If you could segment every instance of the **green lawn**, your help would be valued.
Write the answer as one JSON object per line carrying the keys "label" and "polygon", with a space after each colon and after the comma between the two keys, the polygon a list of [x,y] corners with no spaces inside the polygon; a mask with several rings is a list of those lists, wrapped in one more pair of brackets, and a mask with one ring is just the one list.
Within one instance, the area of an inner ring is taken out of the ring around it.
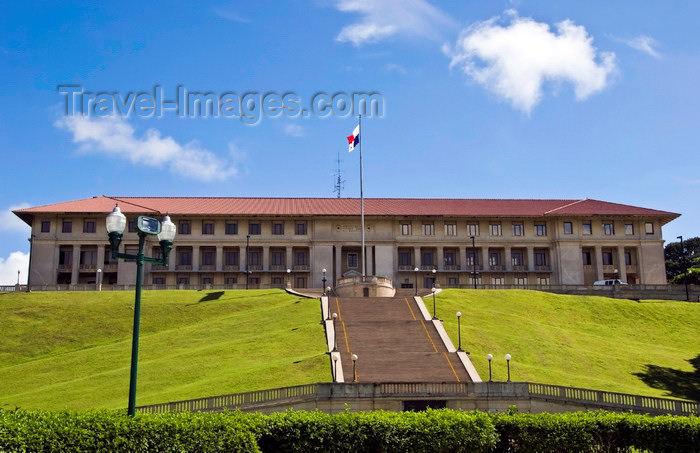
{"label": "green lawn", "polygon": [[[444,320],[445,328],[457,346],[457,310],[462,312],[462,347],[471,353],[471,358],[482,379],[488,380],[488,353],[494,354],[493,371],[494,380],[505,380],[507,373],[505,354],[512,354],[511,371],[512,379],[662,397],[682,397],[700,391],[700,369],[694,369],[688,361],[700,356],[700,304],[664,301],[635,301],[586,296],[570,296],[522,290],[445,290],[437,295],[438,317]],[[668,387],[681,387],[674,393],[649,387],[636,373],[648,372],[650,364],[655,378]],[[432,298],[425,297],[426,306],[432,311]]]}
{"label": "green lawn", "polygon": [[[142,299],[137,405],[147,404],[330,380],[330,374],[318,301],[291,296],[280,290],[253,290],[249,291],[144,291]],[[20,407],[53,409],[122,408],[127,405],[133,314],[133,291],[115,292],[96,292],[0,293],[0,408]]]}
{"label": "green lawn", "polygon": [[[445,290],[437,296],[437,311],[453,341],[457,345],[456,311],[462,311],[462,340],[483,380],[488,378],[487,352],[494,354],[493,370],[495,380],[506,380],[505,353],[511,353],[512,379],[656,396],[683,396],[684,388],[700,389],[700,373],[687,360],[700,356],[700,304],[658,301],[637,302],[596,297],[565,296],[531,291],[507,290]],[[143,291],[137,405],[141,405],[307,383],[327,382],[331,379],[318,300],[295,297],[280,290],[231,291]],[[0,293],[0,408],[16,407],[53,409],[124,408],[127,404],[133,313],[133,291],[103,292],[58,292]],[[656,380],[682,384],[674,394],[648,386],[635,373],[647,372],[649,364],[654,367]],[[425,298],[426,305],[432,310],[432,299]]]}

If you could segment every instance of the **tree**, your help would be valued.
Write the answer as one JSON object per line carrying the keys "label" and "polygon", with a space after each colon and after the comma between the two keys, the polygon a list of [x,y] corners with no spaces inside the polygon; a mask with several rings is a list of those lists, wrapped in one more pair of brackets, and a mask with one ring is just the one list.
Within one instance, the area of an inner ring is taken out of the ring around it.
{"label": "tree", "polygon": [[700,284],[700,237],[695,237],[683,241],[683,246],[685,249],[685,256],[679,242],[674,242],[667,244],[664,251],[666,267],[667,279],[670,283],[681,284],[687,283],[684,281],[686,268],[688,269],[688,284]]}

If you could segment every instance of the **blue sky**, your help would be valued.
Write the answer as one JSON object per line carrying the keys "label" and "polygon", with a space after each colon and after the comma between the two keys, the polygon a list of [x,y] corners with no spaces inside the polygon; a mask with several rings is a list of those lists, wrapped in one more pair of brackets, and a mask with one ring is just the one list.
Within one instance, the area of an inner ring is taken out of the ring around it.
{"label": "blue sky", "polygon": [[[663,230],[666,241],[699,235],[700,161],[697,156],[700,136],[700,44],[696,23],[700,13],[700,2],[609,1],[518,1],[504,2],[397,0],[126,2],[86,5],[76,2],[4,2],[0,9],[0,148],[4,159],[0,208],[0,285],[25,280],[29,230],[9,210],[100,195],[127,196],[269,196],[332,197],[337,154],[345,183],[342,197],[359,196],[358,152],[347,153],[347,139],[358,119],[345,114],[340,103],[327,115],[268,109],[243,122],[235,108],[230,114],[180,116],[173,110],[147,110],[158,86],[166,101],[174,100],[180,87],[190,93],[211,93],[220,107],[224,99],[261,99],[268,93],[274,108],[286,93],[295,97],[291,106],[310,109],[315,95],[378,93],[383,101],[380,114],[362,117],[365,197],[592,198],[682,213]],[[66,85],[85,93],[103,93],[100,104],[66,116]],[[140,92],[144,109],[120,116],[113,106],[134,100]]]}

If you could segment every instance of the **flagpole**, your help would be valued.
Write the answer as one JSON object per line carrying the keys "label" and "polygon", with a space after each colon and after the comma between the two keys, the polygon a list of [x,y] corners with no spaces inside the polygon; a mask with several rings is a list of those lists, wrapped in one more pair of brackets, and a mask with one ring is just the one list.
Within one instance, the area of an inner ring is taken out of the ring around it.
{"label": "flagpole", "polygon": [[364,140],[364,133],[361,128],[361,113],[358,117],[358,126],[360,130],[360,139],[359,143],[360,159],[360,190],[361,212],[361,244],[362,276],[365,277],[366,275],[365,246],[365,230],[364,207],[363,184],[363,174],[362,151],[362,143]]}

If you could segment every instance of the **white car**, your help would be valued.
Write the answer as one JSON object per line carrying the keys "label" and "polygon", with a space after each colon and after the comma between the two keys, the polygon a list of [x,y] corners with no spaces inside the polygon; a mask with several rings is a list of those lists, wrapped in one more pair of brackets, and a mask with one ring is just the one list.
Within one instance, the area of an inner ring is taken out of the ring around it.
{"label": "white car", "polygon": [[628,284],[619,279],[608,279],[606,280],[595,281],[593,284],[595,286],[602,286],[621,285],[626,285]]}

